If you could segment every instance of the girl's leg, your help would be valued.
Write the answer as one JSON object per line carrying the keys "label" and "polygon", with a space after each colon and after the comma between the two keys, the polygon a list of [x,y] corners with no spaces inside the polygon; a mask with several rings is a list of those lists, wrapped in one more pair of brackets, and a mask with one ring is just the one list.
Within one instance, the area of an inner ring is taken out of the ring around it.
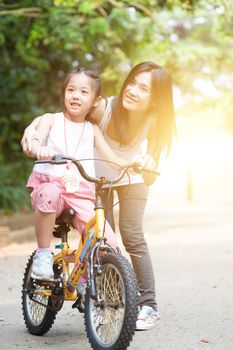
{"label": "girl's leg", "polygon": [[60,214],[64,207],[64,202],[61,196],[61,188],[55,184],[51,183],[43,183],[34,190],[31,194],[32,205],[35,211],[35,227],[38,246],[40,248],[46,248],[50,246],[53,231],[56,217]]}
{"label": "girl's leg", "polygon": [[122,240],[126,250],[130,255],[137,279],[140,296],[139,302],[141,306],[146,305],[151,307],[156,310],[157,306],[156,300],[154,276],[152,264],[147,244],[144,237],[143,227],[142,226],[145,207],[148,195],[148,187],[143,184],[133,184],[129,186],[120,186],[117,188],[118,196],[120,201],[119,222],[120,231],[122,238]]}
{"label": "girl's leg", "polygon": [[[77,213],[75,220],[75,225],[77,228],[79,232],[83,232],[85,225],[90,219],[94,214],[94,205],[91,201],[87,200],[81,200],[78,204],[82,206]],[[115,250],[117,249],[119,245],[116,236],[108,222],[106,222],[105,231],[106,233],[107,243],[111,245]]]}
{"label": "girl's leg", "polygon": [[[76,212],[75,222],[75,226],[80,233],[84,230],[86,224],[95,214],[94,207],[94,203],[89,199],[73,197],[75,198],[67,198],[66,196],[65,201],[67,206],[68,205],[72,207]],[[119,246],[117,238],[114,232],[108,222],[106,222],[105,230],[107,239],[107,241],[115,250]]]}
{"label": "girl's leg", "polygon": [[35,229],[38,247],[39,248],[46,248],[50,247],[50,243],[51,241],[56,217],[56,213],[45,213],[37,209],[35,211]]}
{"label": "girl's leg", "polygon": [[44,183],[36,188],[31,194],[32,205],[35,210],[35,228],[37,240],[38,247],[33,259],[32,272],[32,277],[37,279],[50,280],[54,279],[53,264],[53,255],[51,254],[50,245],[51,240],[56,217],[60,214],[63,208],[63,201],[61,197],[61,192],[60,188],[56,185],[51,183]]}

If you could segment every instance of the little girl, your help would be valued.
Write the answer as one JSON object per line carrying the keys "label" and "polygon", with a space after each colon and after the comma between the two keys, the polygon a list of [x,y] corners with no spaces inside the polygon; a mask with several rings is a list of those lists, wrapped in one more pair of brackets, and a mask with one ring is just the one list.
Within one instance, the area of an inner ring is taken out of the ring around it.
{"label": "little girl", "polygon": [[[61,92],[61,97],[63,108],[63,112],[52,114],[48,114],[46,119],[41,118],[38,128],[38,136],[32,140],[32,154],[41,160],[49,159],[56,154],[62,154],[77,159],[87,158],[94,159],[94,146],[104,159],[110,160],[123,166],[129,163],[116,156],[106,142],[97,126],[90,123],[86,118],[93,108],[97,106],[100,99],[101,83],[100,79],[94,72],[81,69],[66,76]],[[89,183],[82,178],[75,166],[72,164],[68,165],[36,164],[26,186],[31,189],[31,198],[32,206],[35,211],[35,228],[38,247],[34,256],[32,268],[32,277],[37,279],[54,280],[53,263],[53,257],[50,246],[55,221],[65,207],[71,207],[76,211],[75,226],[81,233],[87,221],[93,216],[95,195],[95,187],[93,183]],[[107,222],[106,228],[107,240],[115,249],[118,244],[114,233]],[[88,161],[85,169],[88,175],[95,177],[94,161]]]}

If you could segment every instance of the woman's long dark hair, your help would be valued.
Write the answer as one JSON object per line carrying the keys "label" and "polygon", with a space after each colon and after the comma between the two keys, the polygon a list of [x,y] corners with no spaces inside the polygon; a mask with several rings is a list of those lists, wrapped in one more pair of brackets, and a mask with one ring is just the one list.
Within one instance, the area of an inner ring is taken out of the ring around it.
{"label": "woman's long dark hair", "polygon": [[[170,149],[175,130],[174,108],[173,104],[172,81],[170,74],[162,67],[150,61],[145,61],[135,66],[130,72],[124,82],[118,98],[114,102],[112,110],[112,116],[118,137],[118,141],[123,145],[130,145],[130,143],[141,131],[141,127],[145,126],[145,122],[149,117],[153,117],[153,122],[148,134],[148,148],[151,154],[155,159],[159,159],[161,151],[165,150],[167,154]],[[149,109],[146,113],[145,118],[142,118],[142,126],[135,129],[133,125],[129,125],[127,115],[128,111],[122,106],[122,99],[125,88],[134,77],[143,72],[151,72],[152,79],[151,100]],[[130,127],[132,130],[128,131]]]}

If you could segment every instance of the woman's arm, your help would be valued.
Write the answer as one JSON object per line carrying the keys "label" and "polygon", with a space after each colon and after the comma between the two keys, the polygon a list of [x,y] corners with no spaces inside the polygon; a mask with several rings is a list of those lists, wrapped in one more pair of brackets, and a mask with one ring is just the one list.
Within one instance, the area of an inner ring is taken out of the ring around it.
{"label": "woman's arm", "polygon": [[[157,148],[156,150],[155,137],[151,131],[148,138],[147,149],[147,154],[145,158],[144,167],[155,171],[158,169],[159,161],[159,154]],[[141,175],[143,175],[143,179],[146,185],[148,186],[152,185],[155,181],[157,177],[157,175],[155,174],[145,172]]]}
{"label": "woman's arm", "polygon": [[25,130],[23,136],[21,140],[21,145],[25,154],[29,156],[32,156],[32,140],[38,138],[39,142],[40,141],[39,136],[37,130],[38,127],[41,119],[45,119],[47,122],[47,118],[51,115],[50,113],[46,113],[46,114],[36,117],[31,123]]}
{"label": "woman's arm", "polygon": [[91,120],[92,121],[98,125],[100,123],[104,113],[106,105],[106,101],[102,96],[99,102],[97,107],[93,108],[91,112],[90,111],[89,116]]}
{"label": "woman's arm", "polygon": [[[117,156],[112,150],[105,140],[98,126],[96,125],[93,126],[94,130],[94,141],[95,147],[103,159],[119,164],[119,166],[126,166],[130,164],[129,161],[126,160]],[[113,165],[112,165],[113,167],[115,166]]]}
{"label": "woman's arm", "polygon": [[54,119],[54,115],[50,114],[51,115],[47,115],[46,119],[44,118],[40,118],[39,123],[37,127],[37,133],[38,137],[34,137],[31,141],[32,149],[31,154],[38,159],[50,159],[54,154],[52,149],[46,145],[46,142],[52,126],[53,124]]}

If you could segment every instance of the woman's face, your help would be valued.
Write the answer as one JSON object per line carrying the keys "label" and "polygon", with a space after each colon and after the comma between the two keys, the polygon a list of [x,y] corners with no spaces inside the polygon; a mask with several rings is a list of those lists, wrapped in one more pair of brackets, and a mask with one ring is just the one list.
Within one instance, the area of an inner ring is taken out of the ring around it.
{"label": "woman's face", "polygon": [[129,111],[140,112],[146,112],[148,109],[150,105],[151,101],[151,91],[152,81],[151,72],[142,72],[137,75],[129,82],[124,91],[122,97],[122,104],[125,109]]}

